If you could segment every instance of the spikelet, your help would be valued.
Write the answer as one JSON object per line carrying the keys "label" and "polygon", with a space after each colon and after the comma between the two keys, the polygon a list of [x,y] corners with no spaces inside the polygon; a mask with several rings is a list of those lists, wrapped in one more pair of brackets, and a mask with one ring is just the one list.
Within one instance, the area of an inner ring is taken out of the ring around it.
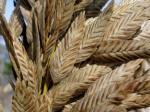
{"label": "spikelet", "polygon": [[[122,84],[120,84],[119,88],[112,94],[107,98],[110,100],[106,100],[107,104],[109,102],[113,103],[118,104],[121,106],[126,108],[129,109],[140,107],[144,107],[149,105],[150,103],[150,102],[147,98],[149,97],[149,86],[150,86],[149,82],[149,78],[150,72],[148,71],[149,72],[140,77],[134,80],[129,80],[125,82],[122,82]],[[120,100],[117,100],[118,99]]]}
{"label": "spikelet", "polygon": [[55,13],[56,7],[55,8],[56,4],[56,2],[57,1],[53,0],[52,1],[46,0],[47,4],[46,2],[46,9],[48,10],[45,10],[45,35],[48,36],[48,33],[51,32],[54,26],[53,27],[54,23],[55,19],[54,21],[55,18],[53,17]]}
{"label": "spikelet", "polygon": [[75,0],[61,0],[57,1],[56,7],[56,11],[54,15],[54,20],[51,21],[55,21],[52,24],[52,26],[55,28],[49,28],[53,30],[54,30],[54,35],[52,34],[53,35],[49,37],[47,41],[47,43],[46,52],[49,53],[52,49],[53,46],[58,39],[58,36],[60,36],[64,34],[68,28],[69,24],[70,25],[72,17],[74,10],[74,6]]}
{"label": "spikelet", "polygon": [[150,53],[149,50],[149,42],[143,41],[127,40],[109,40],[105,41],[102,41],[100,45],[96,51],[93,55],[93,59],[96,60],[100,60],[106,62],[111,62],[115,61],[117,62],[121,61],[123,61],[121,62],[126,61],[134,59],[141,57],[146,57],[148,58]]}
{"label": "spikelet", "polygon": [[18,79],[16,83],[15,89],[15,93],[12,99],[12,112],[24,112],[22,111],[29,112],[36,112],[35,104],[35,100],[37,99],[33,98],[33,95],[31,91],[29,90],[25,81],[21,81]]}
{"label": "spikelet", "polygon": [[98,18],[97,17],[95,21],[86,26],[84,36],[82,41],[80,47],[77,59],[76,58],[76,63],[78,63],[86,60],[87,59],[95,52],[98,45],[99,43],[100,45],[100,41],[101,39],[104,35],[105,29],[107,25],[112,13],[112,10],[114,2],[113,0],[109,5],[107,9],[106,8],[104,13],[102,13]]}
{"label": "spikelet", "polygon": [[36,102],[36,106],[37,110],[36,112],[53,112],[52,110],[52,106],[51,102],[52,104],[52,99],[51,98],[53,97],[51,97],[46,94],[47,95],[43,95],[38,98]]}
{"label": "spikelet", "polygon": [[29,59],[28,66],[29,64],[28,69],[28,87],[34,96],[35,98],[37,96],[38,90],[38,80],[37,71],[34,71],[37,69],[35,64],[32,64],[34,63],[30,60]]}
{"label": "spikelet", "polygon": [[26,52],[24,46],[20,43],[22,42],[18,42],[20,41],[16,38],[14,38],[13,43],[14,48],[16,56],[18,60],[19,66],[19,68],[24,80],[28,80],[28,63],[29,59]]}
{"label": "spikelet", "polygon": [[[139,60],[131,61],[129,62],[120,66],[115,69],[110,73],[102,77],[97,80],[96,81],[88,90],[87,94],[89,95],[95,93],[95,92],[100,90],[106,86],[110,83],[111,85],[111,83],[120,82],[124,80],[129,78],[129,79],[131,78],[138,77],[140,76],[137,76],[133,73],[137,73],[135,72],[140,68],[140,64],[142,64],[143,60],[141,59],[137,59]],[[108,83],[105,83],[106,80]],[[100,89],[95,89],[98,88]],[[119,75],[116,75],[117,74]]]}
{"label": "spikelet", "polygon": [[88,88],[95,80],[111,71],[112,70],[108,67],[99,65],[91,65],[89,64],[82,68],[77,71],[63,80],[58,84],[52,88],[50,92],[53,94],[53,99],[54,99],[52,104],[54,109],[58,109],[65,105],[71,98],[72,98],[76,96],[78,96],[84,93]]}
{"label": "spikelet", "polygon": [[[149,100],[147,99],[149,96],[149,72],[136,79],[131,79],[124,81],[120,83],[116,83],[116,84],[113,88],[113,86],[109,86],[104,90],[107,92],[111,90],[114,88],[115,91],[112,92],[104,102],[100,102],[97,104],[98,106],[93,108],[87,107],[87,108],[90,112],[91,110],[96,111],[97,109],[97,107],[101,110],[101,107],[102,109],[104,105],[108,105],[113,104],[124,108],[129,110],[133,108],[139,108],[147,106],[150,104]],[[91,97],[91,103],[93,103],[92,101],[93,97]],[[74,107],[73,109],[75,109]],[[78,111],[80,111],[79,109]]]}
{"label": "spikelet", "polygon": [[110,19],[111,22],[110,23],[109,27],[107,29],[108,32],[105,33],[105,35],[104,39],[131,39],[132,37],[140,27],[144,21],[148,20],[150,18],[149,15],[149,11],[150,9],[148,4],[150,4],[150,1],[148,0],[143,1],[145,2],[141,1],[136,1],[132,3],[127,5],[127,6],[125,5],[126,9],[122,8],[122,10],[120,11],[116,8],[117,11],[119,11],[118,14],[114,15],[112,13],[112,18],[114,18],[114,20]]}
{"label": "spikelet", "polygon": [[[129,12],[132,13],[127,9],[131,9],[131,11],[136,9],[131,8],[133,7],[136,7],[138,10],[139,8],[135,6],[139,3],[137,2],[141,0],[121,0],[119,3],[115,4],[113,11],[113,14],[110,21],[113,22],[117,21],[118,20],[122,18],[120,17],[123,17],[129,13]],[[126,11],[127,10],[129,11]]]}
{"label": "spikelet", "polygon": [[24,24],[23,18],[21,14],[21,12],[19,6],[17,6],[14,10],[11,16],[9,23],[12,34],[13,36],[14,34],[14,37],[18,38],[22,32],[23,26],[23,22]]}
{"label": "spikelet", "polygon": [[0,26],[1,33],[4,37],[4,39],[6,43],[7,48],[10,56],[10,58],[13,64],[13,66],[15,70],[18,77],[20,78],[19,63],[17,57],[16,59],[16,55],[13,47],[12,38],[12,36],[9,26],[6,21],[5,17],[4,16],[0,14],[1,25]]}
{"label": "spikelet", "polygon": [[14,69],[15,69],[17,74],[19,78],[23,77],[26,81],[27,80],[28,68],[28,63],[27,65],[28,59],[28,57],[25,50],[24,46],[22,44],[15,35],[13,35],[10,29],[8,23],[7,25],[6,21],[4,17],[1,17],[1,21],[3,22],[3,26],[2,30],[4,34],[5,38],[7,42],[7,47],[10,53],[9,52],[12,61],[14,65]]}
{"label": "spikelet", "polygon": [[59,45],[58,43],[58,46],[55,52],[51,62],[51,72],[52,78],[54,82],[55,83],[59,82],[59,81],[67,76],[72,70],[74,66],[76,59],[79,48],[79,46],[83,37],[84,29],[84,13],[81,13],[75,20],[72,24],[68,32],[65,37]]}
{"label": "spikelet", "polygon": [[[116,85],[114,84],[118,84],[125,80],[129,79],[133,79],[136,72],[139,68],[142,61],[142,60],[139,59],[139,60],[128,62],[130,63],[124,64],[122,65],[111,72],[101,77],[92,84],[89,88],[87,92],[83,98],[81,100],[77,101],[73,108],[73,111],[79,111],[83,112],[96,107],[96,105],[100,103],[105,101],[109,95],[109,94],[113,93],[114,90],[115,92],[116,87],[115,89]],[[110,86],[111,85],[113,86]]]}

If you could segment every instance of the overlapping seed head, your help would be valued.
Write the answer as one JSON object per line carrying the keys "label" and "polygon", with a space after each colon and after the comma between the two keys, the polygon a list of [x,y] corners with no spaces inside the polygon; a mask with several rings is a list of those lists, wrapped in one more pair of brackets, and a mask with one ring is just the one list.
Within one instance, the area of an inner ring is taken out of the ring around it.
{"label": "overlapping seed head", "polygon": [[33,0],[18,0],[14,1],[15,7],[10,18],[9,22],[7,22],[4,16],[6,0],[0,0],[0,33],[3,35],[12,65],[13,75],[15,76],[14,89],[14,94],[12,98],[12,112],[56,112],[60,111],[65,112],[125,112],[150,106],[150,70],[150,43],[149,39],[150,35],[149,25],[150,13],[150,0],[123,0],[116,4],[114,0]]}

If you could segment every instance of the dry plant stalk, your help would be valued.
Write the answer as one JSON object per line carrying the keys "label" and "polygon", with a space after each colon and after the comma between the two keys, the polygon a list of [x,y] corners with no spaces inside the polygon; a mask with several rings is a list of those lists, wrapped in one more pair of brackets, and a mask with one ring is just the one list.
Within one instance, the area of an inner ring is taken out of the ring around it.
{"label": "dry plant stalk", "polygon": [[113,0],[103,9],[108,0],[28,0],[18,0],[14,1],[15,7],[8,24],[4,16],[6,0],[0,0],[0,33],[3,35],[13,67],[13,74],[16,80],[14,84],[14,94],[12,98],[12,112],[75,112],[125,112],[136,109],[148,107],[150,106],[150,60],[150,43],[149,39],[150,35],[150,26],[149,22],[150,18],[150,0],[123,0],[117,4]]}

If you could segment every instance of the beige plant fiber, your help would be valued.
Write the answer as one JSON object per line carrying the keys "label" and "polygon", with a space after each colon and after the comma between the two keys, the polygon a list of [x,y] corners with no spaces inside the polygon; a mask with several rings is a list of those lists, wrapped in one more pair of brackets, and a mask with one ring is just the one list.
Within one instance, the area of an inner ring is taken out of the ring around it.
{"label": "beige plant fiber", "polygon": [[130,112],[143,111],[148,112],[148,107],[150,107],[150,0],[123,0],[116,4],[114,0],[34,0],[15,0],[15,7],[8,23],[4,16],[6,0],[0,0],[0,34],[3,35],[12,65],[13,74],[15,78],[15,82],[11,84],[14,89],[14,93],[12,99],[12,112]]}

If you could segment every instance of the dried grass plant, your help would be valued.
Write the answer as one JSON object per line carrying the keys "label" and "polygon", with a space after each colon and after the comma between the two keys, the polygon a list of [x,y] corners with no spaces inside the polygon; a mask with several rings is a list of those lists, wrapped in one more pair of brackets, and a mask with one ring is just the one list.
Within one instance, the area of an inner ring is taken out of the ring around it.
{"label": "dried grass plant", "polygon": [[13,67],[12,69],[16,81],[11,83],[14,90],[14,94],[12,98],[12,112],[125,112],[142,108],[150,107],[150,39],[150,0],[123,0],[116,5],[113,0],[108,4],[106,8],[103,8],[108,1],[109,0],[17,0],[14,2],[15,8],[8,23],[7,22],[4,16],[5,11],[4,10],[6,2],[5,0],[0,0],[0,33],[3,35]]}

